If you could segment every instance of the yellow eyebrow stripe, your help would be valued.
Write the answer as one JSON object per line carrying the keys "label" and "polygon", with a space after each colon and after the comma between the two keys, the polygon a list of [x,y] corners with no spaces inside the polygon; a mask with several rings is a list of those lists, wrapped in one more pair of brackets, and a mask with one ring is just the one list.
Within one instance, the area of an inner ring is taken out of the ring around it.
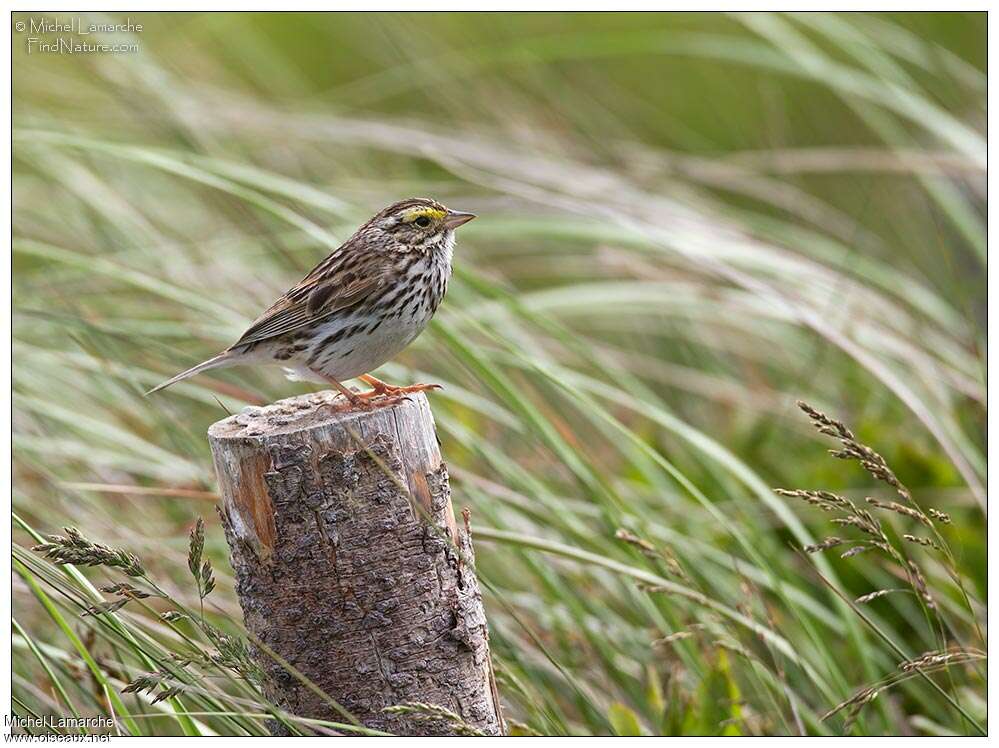
{"label": "yellow eyebrow stripe", "polygon": [[446,215],[445,211],[440,209],[429,207],[416,207],[405,211],[403,218],[403,222],[411,222],[423,216],[431,218],[432,220],[439,221],[444,219]]}

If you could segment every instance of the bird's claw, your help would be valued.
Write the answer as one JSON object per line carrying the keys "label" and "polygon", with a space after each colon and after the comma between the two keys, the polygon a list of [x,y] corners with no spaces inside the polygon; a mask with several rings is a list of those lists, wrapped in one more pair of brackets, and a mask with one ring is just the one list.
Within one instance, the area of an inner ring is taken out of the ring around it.
{"label": "bird's claw", "polygon": [[391,386],[385,390],[390,394],[399,393],[412,393],[436,390],[443,390],[443,386],[435,383],[419,383],[413,385],[398,387]]}
{"label": "bird's claw", "polygon": [[359,392],[342,388],[339,393],[343,396],[342,402],[338,397],[334,402],[342,403],[351,409],[367,410],[397,404],[401,402],[412,402],[413,398],[409,396],[413,393],[444,389],[441,385],[434,383],[422,383],[406,386],[395,386],[379,382],[372,389],[365,392]]}

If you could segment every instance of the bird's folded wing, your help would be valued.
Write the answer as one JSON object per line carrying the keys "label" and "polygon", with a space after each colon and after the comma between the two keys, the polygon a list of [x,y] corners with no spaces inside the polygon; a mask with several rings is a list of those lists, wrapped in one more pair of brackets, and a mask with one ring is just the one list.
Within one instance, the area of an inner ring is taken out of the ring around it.
{"label": "bird's folded wing", "polygon": [[366,275],[344,283],[345,278],[339,275],[318,283],[308,277],[300,284],[288,292],[255,321],[232,348],[238,347],[277,337],[320,320],[334,313],[359,303],[383,286],[385,279],[381,272]]}

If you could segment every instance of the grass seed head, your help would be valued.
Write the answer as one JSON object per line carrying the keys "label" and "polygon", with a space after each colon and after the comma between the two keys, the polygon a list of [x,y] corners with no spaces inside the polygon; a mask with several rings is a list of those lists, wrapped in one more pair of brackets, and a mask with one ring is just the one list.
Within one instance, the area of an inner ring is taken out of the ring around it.
{"label": "grass seed head", "polygon": [[52,535],[47,537],[48,542],[33,547],[34,551],[42,553],[53,562],[60,565],[70,564],[74,565],[103,566],[118,568],[128,575],[134,577],[143,576],[145,571],[138,557],[131,553],[92,542],[85,538],[76,528],[64,528],[65,536]]}

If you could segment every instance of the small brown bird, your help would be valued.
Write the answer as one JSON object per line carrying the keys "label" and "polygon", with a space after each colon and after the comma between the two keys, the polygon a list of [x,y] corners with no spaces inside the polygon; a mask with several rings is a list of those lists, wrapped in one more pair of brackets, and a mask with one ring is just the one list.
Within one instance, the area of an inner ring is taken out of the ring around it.
{"label": "small brown bird", "polygon": [[[368,374],[402,351],[423,331],[444,297],[449,281],[456,228],[475,218],[475,214],[451,210],[431,199],[411,198],[383,209],[260,316],[236,343],[218,355],[175,376],[146,393],[151,394],[198,373],[212,369],[243,364],[274,364],[283,366],[291,379],[330,383],[354,405],[394,402],[409,393],[440,387],[434,384],[418,384],[397,388]],[[358,377],[374,388],[359,395],[341,383]]]}

